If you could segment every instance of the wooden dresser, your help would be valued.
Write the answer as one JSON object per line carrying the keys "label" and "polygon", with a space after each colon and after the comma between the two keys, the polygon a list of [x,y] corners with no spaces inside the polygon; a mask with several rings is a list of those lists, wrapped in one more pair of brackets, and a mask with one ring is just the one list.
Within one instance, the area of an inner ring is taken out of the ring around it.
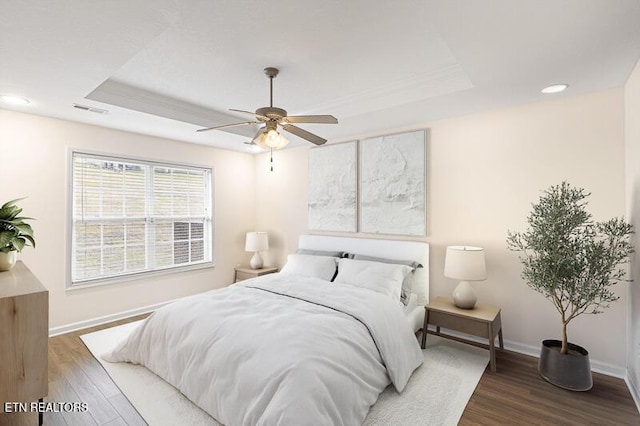
{"label": "wooden dresser", "polygon": [[3,413],[4,402],[34,402],[44,398],[48,393],[48,291],[22,262],[17,262],[12,271],[0,272],[0,424],[3,416],[13,416]]}

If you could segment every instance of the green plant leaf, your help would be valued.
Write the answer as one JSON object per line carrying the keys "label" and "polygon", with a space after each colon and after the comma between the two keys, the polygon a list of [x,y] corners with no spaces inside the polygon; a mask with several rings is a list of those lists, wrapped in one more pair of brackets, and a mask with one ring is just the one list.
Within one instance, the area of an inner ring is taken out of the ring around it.
{"label": "green plant leaf", "polygon": [[25,199],[26,199],[26,197],[22,197],[22,198],[15,199],[7,202],[0,207],[0,209],[4,209],[5,207],[9,207],[15,205],[16,202],[21,201]]}
{"label": "green plant leaf", "polygon": [[9,220],[13,220],[15,208],[12,206],[6,206],[1,208],[0,209],[0,219]]}
{"label": "green plant leaf", "polygon": [[23,237],[30,242],[30,244],[34,249],[36,246],[35,241],[33,237],[30,235],[26,235],[26,233]]}
{"label": "green plant leaf", "polygon": [[24,247],[26,243],[26,240],[23,238],[17,238],[13,240],[13,244],[15,248],[18,252],[21,252]]}
{"label": "green plant leaf", "polygon": [[15,218],[14,219],[14,220],[18,220],[22,221],[29,220],[36,220],[36,219],[29,217],[17,217]]}
{"label": "green plant leaf", "polygon": [[15,236],[14,232],[8,231],[3,231],[1,232],[0,233],[0,247],[4,247],[8,245],[14,237]]}
{"label": "green plant leaf", "polygon": [[26,235],[33,236],[33,231],[32,227],[28,224],[24,223],[19,223],[21,224],[16,224],[15,227],[19,230],[21,234]]}

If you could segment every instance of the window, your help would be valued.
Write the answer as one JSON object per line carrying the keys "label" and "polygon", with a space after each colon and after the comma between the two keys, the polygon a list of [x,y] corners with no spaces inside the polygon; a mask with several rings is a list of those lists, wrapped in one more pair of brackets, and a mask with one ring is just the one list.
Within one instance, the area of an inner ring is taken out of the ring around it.
{"label": "window", "polygon": [[212,264],[212,176],[211,169],[110,157],[72,152],[72,180],[71,273],[71,286],[91,283],[96,280],[194,265]]}

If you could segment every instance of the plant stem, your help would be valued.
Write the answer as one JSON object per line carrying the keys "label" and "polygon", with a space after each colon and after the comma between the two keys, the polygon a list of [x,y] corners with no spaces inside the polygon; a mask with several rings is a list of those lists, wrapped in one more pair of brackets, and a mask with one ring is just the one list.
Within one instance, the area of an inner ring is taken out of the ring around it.
{"label": "plant stem", "polygon": [[568,347],[567,328],[567,322],[563,321],[562,338],[562,343],[561,354],[567,354],[568,352]]}

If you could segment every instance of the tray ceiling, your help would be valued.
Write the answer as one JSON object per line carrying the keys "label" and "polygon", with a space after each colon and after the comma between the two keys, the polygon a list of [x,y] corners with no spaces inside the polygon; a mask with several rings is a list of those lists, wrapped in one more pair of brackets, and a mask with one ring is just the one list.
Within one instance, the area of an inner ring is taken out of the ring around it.
{"label": "tray ceiling", "polygon": [[[616,7],[603,0],[520,1],[500,0],[471,2],[462,0],[377,2],[365,1],[246,1],[142,0],[137,2],[69,0],[62,2],[19,2],[0,0],[0,58],[0,93],[17,93],[33,100],[29,107],[12,107],[21,111],[231,149],[246,150],[244,143],[256,130],[248,127],[196,134],[195,129],[245,120],[229,112],[229,108],[252,110],[269,104],[268,82],[261,69],[274,65],[282,71],[274,82],[274,105],[287,109],[290,114],[333,114],[341,121],[337,126],[310,125],[307,129],[333,140],[422,125],[433,120],[543,99],[540,89],[549,84],[563,82],[571,84],[564,97],[623,85],[640,55],[640,1],[615,0]],[[98,114],[73,108],[74,103],[108,110],[108,114]],[[291,136],[292,145],[305,143]]]}

